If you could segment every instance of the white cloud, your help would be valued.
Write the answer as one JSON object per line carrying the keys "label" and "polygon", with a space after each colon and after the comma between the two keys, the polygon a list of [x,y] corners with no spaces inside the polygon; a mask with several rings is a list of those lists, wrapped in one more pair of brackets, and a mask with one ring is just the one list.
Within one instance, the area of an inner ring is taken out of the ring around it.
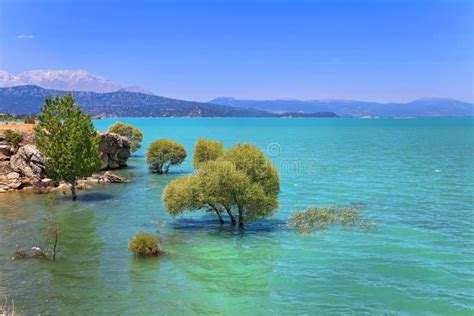
{"label": "white cloud", "polygon": [[16,36],[16,38],[22,40],[33,39],[34,37],[34,35],[30,34],[20,34]]}

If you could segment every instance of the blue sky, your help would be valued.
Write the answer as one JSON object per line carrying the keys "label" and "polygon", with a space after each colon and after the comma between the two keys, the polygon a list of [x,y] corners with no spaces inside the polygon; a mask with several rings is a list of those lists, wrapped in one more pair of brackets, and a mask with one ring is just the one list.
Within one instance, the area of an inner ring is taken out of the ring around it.
{"label": "blue sky", "polygon": [[35,69],[84,69],[116,82],[128,85],[138,85],[164,96],[194,100],[207,100],[220,96],[263,99],[288,98],[312,99],[321,98],[353,99],[376,101],[407,101],[422,97],[449,97],[473,102],[473,73],[474,61],[473,38],[474,1],[415,1],[216,1],[52,1],[0,0],[0,68],[12,72],[18,72]]}

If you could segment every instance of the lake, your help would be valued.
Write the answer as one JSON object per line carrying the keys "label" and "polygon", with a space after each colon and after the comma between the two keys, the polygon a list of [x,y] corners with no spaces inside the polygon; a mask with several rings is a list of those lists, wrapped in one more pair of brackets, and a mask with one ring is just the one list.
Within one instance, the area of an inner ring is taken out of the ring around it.
{"label": "lake", "polygon": [[[130,168],[118,171],[122,175],[134,174],[132,183],[103,185],[81,192],[77,204],[65,199],[55,205],[45,205],[46,196],[29,193],[8,193],[0,195],[0,295],[14,299],[17,310],[26,314],[110,313],[115,314],[349,314],[472,314],[474,310],[474,235],[473,222],[474,200],[474,119],[183,119],[129,118],[121,120],[140,128],[144,134],[143,146],[130,160]],[[174,219],[165,212],[161,198],[162,190],[170,180],[194,171],[190,165],[193,143],[201,137],[221,140],[227,148],[239,142],[252,143],[263,149],[279,169],[281,182],[280,208],[272,218],[251,223],[242,232],[227,224],[220,226],[214,216],[204,213],[189,213]],[[309,236],[302,236],[285,225],[292,212],[309,206],[330,205],[363,205],[366,218],[376,221],[376,229],[369,234],[335,227]],[[144,156],[146,145],[159,138],[170,138],[184,145],[188,153],[185,163],[169,175],[148,174]],[[30,247],[41,241],[45,215],[52,217],[62,230],[57,261],[11,260],[16,247]],[[128,240],[139,231],[155,232],[158,224],[168,256],[142,260],[127,252]],[[94,120],[98,130],[104,130],[118,119]]]}

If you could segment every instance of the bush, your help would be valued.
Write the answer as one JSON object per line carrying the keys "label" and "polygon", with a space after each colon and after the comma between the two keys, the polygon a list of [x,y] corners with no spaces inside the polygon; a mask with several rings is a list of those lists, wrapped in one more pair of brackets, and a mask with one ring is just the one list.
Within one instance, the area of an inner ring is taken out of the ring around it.
{"label": "bush", "polygon": [[133,125],[126,124],[122,122],[117,122],[115,123],[109,127],[108,132],[115,133],[126,137],[130,140],[131,144],[131,151],[134,152],[140,148],[140,142],[142,141],[143,137],[143,133],[138,129],[132,126]]}
{"label": "bush", "polygon": [[5,139],[11,146],[16,147],[23,141],[23,137],[22,134],[19,133],[9,129],[4,132]]}
{"label": "bush", "polygon": [[19,260],[24,259],[28,257],[28,253],[27,253],[26,249],[22,248],[20,248],[16,250],[12,258],[14,260]]}
{"label": "bush", "polygon": [[374,226],[374,222],[363,218],[363,213],[361,209],[352,207],[345,207],[339,208],[334,205],[330,206],[322,207],[313,206],[301,211],[294,212],[288,223],[289,226],[294,228],[299,232],[303,234],[309,234],[316,230],[323,232],[326,230],[327,226],[338,224],[346,228],[354,228],[368,232],[372,230]]}
{"label": "bush", "polygon": [[35,124],[35,118],[30,116],[28,117],[26,117],[24,121],[25,124]]}
{"label": "bush", "polygon": [[160,248],[160,241],[158,236],[143,231],[136,234],[131,240],[128,245],[128,250],[136,254],[135,255],[147,257],[150,256],[157,256],[165,253]]}
{"label": "bush", "polygon": [[160,174],[168,172],[171,165],[178,165],[182,163],[187,156],[184,147],[170,140],[166,139],[161,139],[150,144],[147,150],[146,157],[147,162],[151,171]]}

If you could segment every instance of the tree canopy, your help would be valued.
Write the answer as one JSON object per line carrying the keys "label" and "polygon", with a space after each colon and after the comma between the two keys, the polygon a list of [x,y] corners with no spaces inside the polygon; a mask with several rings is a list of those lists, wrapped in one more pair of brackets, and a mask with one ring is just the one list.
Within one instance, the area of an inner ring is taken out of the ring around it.
{"label": "tree canopy", "polygon": [[70,184],[73,200],[76,200],[76,183],[78,179],[87,177],[99,170],[101,163],[99,156],[99,137],[96,132],[92,123],[90,116],[83,113],[79,106],[77,106],[71,94],[66,94],[65,96],[52,99],[48,97],[45,98],[45,102],[41,107],[41,111],[38,117],[38,122],[34,129],[36,137],[36,145],[40,151],[46,158],[45,164],[48,175],[57,181],[64,181]]}
{"label": "tree canopy", "polygon": [[122,122],[117,122],[115,123],[109,127],[108,132],[115,133],[126,137],[130,140],[131,144],[131,151],[134,152],[138,150],[141,147],[140,142],[142,141],[143,137],[143,133],[137,128],[136,128],[129,124],[126,124]]}
{"label": "tree canopy", "polygon": [[223,223],[222,214],[227,213],[232,223],[236,224],[235,213],[239,219],[239,226],[243,226],[245,222],[249,222],[256,219],[270,216],[278,206],[277,198],[279,189],[279,181],[276,169],[260,150],[252,145],[246,144],[235,146],[215,160],[202,161],[198,163],[198,170],[196,174],[183,177],[170,182],[163,192],[163,199],[167,210],[171,215],[176,215],[186,211],[193,211],[202,210],[214,212],[218,217],[220,222]]}
{"label": "tree canopy", "polygon": [[195,168],[198,169],[200,165],[208,161],[213,161],[217,159],[223,155],[224,151],[223,144],[218,141],[209,140],[202,138],[195,143],[192,163]]}
{"label": "tree canopy", "polygon": [[182,163],[185,159],[187,155],[184,147],[180,145],[173,141],[166,139],[160,139],[150,144],[147,149],[146,158],[149,168],[152,172],[161,174],[169,171],[170,166],[174,165],[178,165]]}

